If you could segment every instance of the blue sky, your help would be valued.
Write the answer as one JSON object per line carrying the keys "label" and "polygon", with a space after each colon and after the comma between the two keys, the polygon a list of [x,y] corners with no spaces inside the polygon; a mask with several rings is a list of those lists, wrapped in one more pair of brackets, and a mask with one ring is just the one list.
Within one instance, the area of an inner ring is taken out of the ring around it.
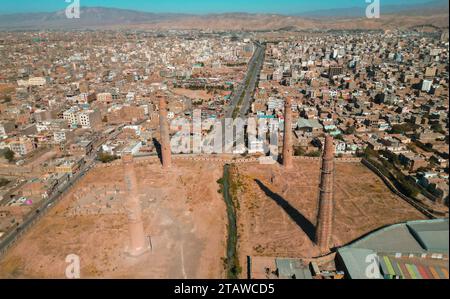
{"label": "blue sky", "polygon": [[[340,8],[358,7],[362,7],[366,5],[365,0],[258,0],[79,0],[82,6],[93,6],[112,7],[152,12],[191,13],[205,14],[210,13],[238,12],[261,13],[270,13],[293,14],[316,10]],[[31,12],[47,12],[61,10],[68,5],[65,1],[70,0],[0,0],[0,14],[10,13]],[[432,0],[380,0],[382,5],[399,5],[417,3],[425,3]]]}

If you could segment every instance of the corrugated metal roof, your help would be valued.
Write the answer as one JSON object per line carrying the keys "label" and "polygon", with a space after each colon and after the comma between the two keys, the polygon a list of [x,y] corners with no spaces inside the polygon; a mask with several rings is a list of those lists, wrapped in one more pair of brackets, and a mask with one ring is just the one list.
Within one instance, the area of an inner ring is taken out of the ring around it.
{"label": "corrugated metal roof", "polygon": [[441,253],[448,253],[449,249],[449,219],[443,219],[441,220],[412,222],[408,222],[407,225],[411,232],[423,248],[430,252]]}
{"label": "corrugated metal roof", "polygon": [[276,265],[279,273],[279,277],[282,279],[289,279],[294,277],[295,275],[295,279],[312,279],[312,276],[310,271],[309,268],[304,266],[299,260],[291,259],[287,259],[277,258],[276,261]]}
{"label": "corrugated metal roof", "polygon": [[367,257],[371,255],[375,254],[375,251],[368,249],[353,248],[346,247],[338,249],[338,253],[345,265],[347,275],[352,279],[368,279],[366,272],[367,267],[370,262],[366,262]]}
{"label": "corrugated metal roof", "polygon": [[307,120],[309,119],[299,118],[298,122],[297,123],[297,127],[300,128],[310,127],[319,129],[324,127],[318,122],[319,121],[315,119]]}
{"label": "corrugated metal roof", "polygon": [[420,245],[416,239],[411,234],[405,224],[390,226],[375,232],[356,242],[350,245],[350,247],[357,248],[371,249],[377,252],[395,252],[420,253],[425,251]]}
{"label": "corrugated metal roof", "polygon": [[[347,274],[353,279],[364,279],[368,278],[365,272],[368,266],[366,259],[370,254],[378,254],[380,263],[380,269],[386,278],[396,276],[408,279],[413,278],[443,278],[448,277],[448,265],[440,264],[435,260],[429,265],[426,256],[435,253],[448,253],[449,241],[449,219],[440,219],[436,220],[414,221],[390,226],[379,230],[345,247],[338,249],[338,253],[345,265]],[[405,254],[410,257],[407,261],[403,260],[401,253]],[[420,257],[425,252],[425,258]],[[396,252],[400,254],[398,258]]]}

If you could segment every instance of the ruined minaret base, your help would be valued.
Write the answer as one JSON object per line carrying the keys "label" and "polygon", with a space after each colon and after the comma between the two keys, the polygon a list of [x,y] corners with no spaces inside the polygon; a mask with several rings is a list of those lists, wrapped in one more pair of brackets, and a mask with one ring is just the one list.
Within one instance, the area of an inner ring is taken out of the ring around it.
{"label": "ruined minaret base", "polygon": [[127,154],[122,157],[124,169],[124,175],[126,191],[126,204],[128,216],[129,238],[129,243],[125,250],[129,256],[137,257],[145,253],[150,250],[150,243],[144,232],[144,227],[142,219],[142,214],[138,191],[138,186],[136,174],[134,167],[133,158],[132,154]]}
{"label": "ruined minaret base", "polygon": [[150,246],[149,246],[146,248],[140,249],[130,250],[127,248],[126,247],[125,252],[129,257],[136,258],[137,258],[141,256],[150,251]]}
{"label": "ruined minaret base", "polygon": [[146,239],[143,229],[143,225],[142,222],[140,223],[130,223],[129,225],[130,235],[132,236],[128,246],[124,249],[126,254],[132,257],[138,257],[150,251],[151,250],[150,241],[147,237]]}

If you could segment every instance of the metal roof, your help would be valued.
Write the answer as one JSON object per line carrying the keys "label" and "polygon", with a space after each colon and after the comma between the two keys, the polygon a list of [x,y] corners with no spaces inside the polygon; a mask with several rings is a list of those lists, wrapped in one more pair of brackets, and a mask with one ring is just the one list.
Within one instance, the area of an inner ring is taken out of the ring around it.
{"label": "metal roof", "polygon": [[367,262],[366,259],[370,256],[376,254],[375,251],[368,249],[353,248],[347,247],[342,248],[338,249],[338,253],[342,260],[345,266],[347,275],[352,279],[368,279],[366,272],[367,267],[371,261]]}
{"label": "metal roof", "polygon": [[303,128],[308,127],[315,128],[319,129],[324,127],[318,122],[319,121],[315,119],[307,120],[309,119],[299,118],[298,122],[297,123],[297,127],[299,128]]}
{"label": "metal roof", "polygon": [[292,279],[295,274],[295,279],[312,279],[311,273],[308,267],[302,264],[299,260],[291,259],[277,258],[275,262],[279,273],[279,278],[284,279]]}
{"label": "metal roof", "polygon": [[405,224],[397,224],[384,228],[373,233],[357,241],[348,247],[357,248],[370,249],[379,252],[399,252],[420,253],[425,252],[424,248],[420,245],[408,229]]}
{"label": "metal roof", "polygon": [[[435,264],[442,258],[442,254],[448,255],[449,241],[449,219],[438,219],[436,220],[413,221],[389,226],[376,231],[347,246],[337,249],[338,255],[344,264],[347,275],[353,279],[368,279],[366,272],[367,268],[370,263],[369,256],[374,254],[378,255],[382,272],[387,277],[396,276],[406,278],[448,278],[448,259],[447,266],[440,264]],[[433,261],[433,255],[439,255],[432,264],[427,264],[430,257]],[[402,260],[401,256],[408,256],[410,260]]]}
{"label": "metal roof", "polygon": [[408,222],[407,226],[412,234],[423,248],[429,252],[442,253],[449,253],[449,219],[441,219],[441,220],[427,221],[420,221]]}

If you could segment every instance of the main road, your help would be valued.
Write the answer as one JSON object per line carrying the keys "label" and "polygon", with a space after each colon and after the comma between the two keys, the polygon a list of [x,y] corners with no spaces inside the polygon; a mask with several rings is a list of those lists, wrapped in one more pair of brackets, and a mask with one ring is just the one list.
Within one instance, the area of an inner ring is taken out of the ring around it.
{"label": "main road", "polygon": [[225,112],[224,114],[225,118],[232,118],[234,119],[238,117],[245,118],[250,108],[251,103],[259,76],[261,70],[263,65],[265,52],[265,46],[257,42],[254,42],[256,48],[252,57],[248,65],[247,72],[245,77],[239,86],[234,91],[231,100],[230,105],[225,108]]}
{"label": "main road", "polygon": [[124,126],[118,126],[115,131],[104,137],[99,140],[91,154],[86,157],[86,162],[74,176],[70,178],[68,182],[62,185],[59,185],[57,190],[48,198],[43,201],[36,209],[27,215],[22,223],[6,232],[5,235],[0,238],[0,258],[4,252],[5,253],[8,248],[14,244],[18,237],[32,227],[32,225],[56,203],[62,198],[66,191],[67,191],[94,166],[96,162],[96,155],[102,144],[108,140],[115,139],[120,132],[120,129]]}

